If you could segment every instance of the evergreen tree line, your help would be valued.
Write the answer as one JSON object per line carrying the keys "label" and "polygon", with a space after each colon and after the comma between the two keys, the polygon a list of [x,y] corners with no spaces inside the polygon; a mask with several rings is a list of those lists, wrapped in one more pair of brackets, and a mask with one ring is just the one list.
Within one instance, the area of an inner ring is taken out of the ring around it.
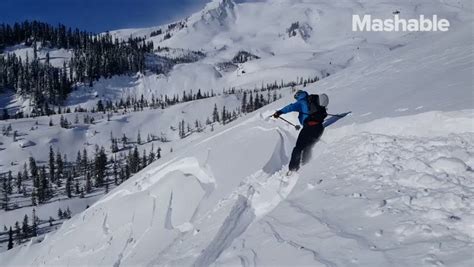
{"label": "evergreen tree line", "polygon": [[[321,79],[317,76],[313,76],[315,77],[302,78],[304,77],[298,77],[297,76],[296,81],[284,82],[282,79],[279,84],[277,81],[272,82],[274,83],[270,83],[264,84],[263,81],[260,87],[260,88],[255,87],[254,89],[237,89],[234,87],[227,89],[223,89],[223,93],[227,95],[236,94],[241,94],[245,92],[249,93],[252,92],[256,93],[268,91],[277,90],[288,87],[294,87],[299,85],[303,85],[305,87],[310,83],[314,83],[320,80]],[[330,74],[326,74],[327,77]]]}
{"label": "evergreen tree line", "polygon": [[217,123],[224,125],[231,122],[239,117],[243,113],[247,113],[252,112],[281,98],[281,94],[277,95],[277,91],[268,89],[265,98],[264,94],[248,90],[242,92],[242,102],[240,107],[231,111],[224,105],[220,111],[215,103],[211,116],[206,119],[205,126],[199,120],[195,120],[194,124],[185,121],[184,119],[179,122],[178,127],[178,134],[181,139],[185,138],[195,132],[202,132],[207,126],[211,126],[211,131],[214,131],[214,124]]}
{"label": "evergreen tree line", "polygon": [[[93,156],[89,156],[87,150],[79,151],[75,162],[68,161],[66,156],[56,152],[50,147],[48,160],[47,164],[39,165],[33,156],[29,157],[28,162],[24,164],[23,170],[18,172],[15,177],[10,170],[2,176],[0,190],[0,209],[9,210],[20,208],[21,199],[27,198],[31,198],[31,205],[36,206],[46,203],[55,197],[67,196],[68,198],[77,197],[82,197],[94,191],[94,188],[103,188],[107,194],[111,183],[118,185],[162,156],[160,147],[156,151],[153,147],[148,154],[144,149],[142,153],[139,153],[137,145],[131,148],[128,138],[124,136],[123,148],[128,150],[128,155],[121,153],[116,155],[113,151],[109,159],[104,148],[96,146]],[[112,140],[112,146],[118,146],[117,142]],[[12,197],[16,200],[20,201],[12,201]],[[141,143],[140,139],[137,143]]]}
{"label": "evergreen tree line", "polygon": [[[192,90],[187,91],[183,91],[181,97],[177,94],[170,96],[166,95],[162,95],[158,98],[152,95],[150,100],[144,98],[143,93],[138,100],[138,98],[131,96],[127,96],[125,99],[121,98],[114,102],[109,100],[105,101],[99,100],[96,108],[91,110],[91,112],[116,112],[116,113],[120,110],[125,110],[142,111],[146,108],[150,108],[155,109],[159,108],[164,109],[170,106],[175,105],[181,103],[213,97],[217,96],[213,91],[207,92],[202,93],[199,88],[195,94]],[[73,112],[88,112],[87,109],[76,108]]]}
{"label": "evergreen tree line", "polygon": [[37,21],[25,21],[12,24],[14,25],[4,24],[0,24],[0,51],[6,47],[18,44],[25,43],[26,46],[31,46],[35,41],[43,43],[45,47],[54,48],[74,49],[85,45],[88,39],[93,34],[85,31],[81,31],[77,28],[73,29],[64,25],[60,24],[57,26],[50,25],[50,24]]}
{"label": "evergreen tree line", "polygon": [[[0,203],[2,209],[9,210],[21,207],[9,201],[14,189],[23,197],[28,197],[29,190],[25,186],[28,180],[32,181],[31,202],[33,206],[40,205],[53,197],[53,190],[57,190],[54,196],[65,194],[69,199],[75,196],[83,197],[92,192],[94,187],[105,187],[105,193],[108,193],[111,180],[118,185],[153,162],[161,157],[161,149],[154,150],[153,145],[149,154],[145,150],[140,154],[136,145],[130,148],[127,155],[121,156],[122,160],[117,160],[117,155],[112,155],[108,161],[103,147],[97,147],[93,158],[89,159],[87,150],[79,151],[77,155],[76,163],[68,162],[64,155],[64,159],[50,148],[49,155],[48,167],[38,165],[33,157],[29,158],[29,168],[25,162],[23,172],[19,171],[15,180],[10,170],[3,178],[0,189],[2,196]],[[35,214],[35,209],[33,209],[33,222],[29,225],[29,217],[25,215],[22,226],[17,221],[14,226],[4,227],[4,233],[0,232],[0,242],[8,242],[8,249],[13,248],[14,244],[20,244],[38,235],[39,230],[43,233],[50,231],[55,222],[71,218],[71,212],[68,207],[64,212],[59,208],[57,220],[52,217],[47,220],[40,220]],[[129,143],[128,138],[124,135],[124,147]],[[137,143],[141,143],[139,133],[137,137]],[[41,229],[39,225],[49,222],[49,226],[45,224]],[[81,183],[81,176],[85,181]],[[52,187],[55,182],[56,188]]]}
{"label": "evergreen tree line", "polygon": [[[164,109],[175,104],[217,96],[214,90],[203,92],[199,88],[196,93],[192,90],[186,91],[180,96],[177,94],[171,96],[165,95],[160,95],[160,97],[156,97],[152,93],[151,100],[145,99],[142,94],[139,98],[132,96],[128,96],[115,101],[105,100],[99,100],[96,107],[90,110],[85,108],[79,107],[74,108],[73,113],[82,112],[113,112],[118,113],[120,109],[126,112],[129,110],[138,111],[142,111],[146,108],[160,108]],[[269,103],[269,97],[270,91],[278,90],[286,87],[300,85],[306,86],[309,83],[314,83],[320,79],[316,76],[312,78],[303,78],[298,77],[297,80],[287,83],[274,81],[273,83],[263,84],[260,88],[248,89],[241,89],[231,88],[222,90],[222,94],[226,95],[239,94],[244,94],[249,95],[253,93],[267,92],[267,103]],[[30,115],[19,113],[14,116],[10,115],[7,109],[3,109],[1,113],[0,119],[4,120],[9,119],[16,119],[33,116],[50,115],[67,113],[71,113],[71,109],[58,106],[57,108],[51,107],[46,101],[41,109],[37,112]],[[262,106],[258,102],[255,109],[251,107],[242,109],[242,113],[250,112]],[[279,93],[278,98],[281,97]],[[259,101],[262,103],[265,101]]]}
{"label": "evergreen tree line", "polygon": [[[215,97],[216,95],[213,91],[201,93],[200,89],[195,93],[191,90],[184,92],[181,96],[177,94],[170,96],[166,95],[162,95],[158,98],[152,94],[150,101],[142,95],[138,98],[131,96],[114,101],[108,100],[98,100],[95,108],[89,109],[80,107],[76,107],[72,110],[68,107],[65,108],[60,106],[55,107],[50,105],[46,102],[38,113],[28,114],[18,113],[14,115],[10,115],[7,109],[4,108],[0,113],[0,120],[18,119],[41,116],[44,115],[55,115],[73,113],[85,113],[89,112],[93,113],[100,112],[104,113],[109,112],[119,113],[121,111],[124,113],[131,111],[137,112],[142,111],[146,108],[156,109],[160,108],[163,109],[177,104],[206,98]],[[61,122],[60,125],[64,125]]]}
{"label": "evergreen tree line", "polygon": [[0,232],[0,243],[8,242],[7,247],[8,250],[12,249],[15,245],[19,245],[27,241],[31,238],[51,231],[53,227],[61,223],[60,221],[71,218],[72,214],[68,206],[67,209],[63,211],[59,207],[58,212],[58,216],[55,220],[51,215],[48,220],[43,220],[39,218],[36,214],[36,210],[34,208],[33,210],[31,218],[26,214],[24,216],[21,225],[17,220],[13,226],[6,227],[8,226],[4,225],[3,228],[3,232]]}
{"label": "evergreen tree line", "polygon": [[241,112],[244,113],[248,113],[252,112],[281,98],[281,94],[277,95],[276,91],[271,92],[270,90],[267,90],[266,96],[262,93],[247,92],[243,92],[241,100]]}
{"label": "evergreen tree line", "polygon": [[[79,83],[85,83],[92,86],[93,82],[102,77],[108,78],[117,75],[128,74],[145,71],[145,55],[153,51],[153,42],[146,43],[143,38],[130,38],[126,41],[114,40],[110,34],[96,35],[80,31],[64,30],[63,24],[56,27],[47,24],[36,22],[26,22],[12,26],[3,24],[0,27],[0,48],[20,43],[33,46],[33,55],[28,55],[23,60],[12,53],[0,58],[0,91],[6,89],[14,89],[19,95],[30,97],[36,109],[33,113],[40,115],[47,115],[44,107],[45,103],[60,105],[73,89],[73,85]],[[63,64],[62,68],[53,67],[50,63],[49,52],[44,59],[38,57],[38,43],[43,47],[51,47],[72,49],[73,56],[69,62]]]}

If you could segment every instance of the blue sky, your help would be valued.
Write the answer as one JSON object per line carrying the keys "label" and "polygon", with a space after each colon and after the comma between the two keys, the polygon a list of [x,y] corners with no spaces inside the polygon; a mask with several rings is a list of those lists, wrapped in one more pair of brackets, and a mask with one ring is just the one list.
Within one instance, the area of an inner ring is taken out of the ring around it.
{"label": "blue sky", "polygon": [[0,23],[11,23],[19,21],[30,20],[34,19],[54,24],[61,23],[73,27],[77,27],[84,30],[95,32],[124,28],[141,27],[152,26],[170,22],[188,15],[202,8],[209,0],[0,0]]}

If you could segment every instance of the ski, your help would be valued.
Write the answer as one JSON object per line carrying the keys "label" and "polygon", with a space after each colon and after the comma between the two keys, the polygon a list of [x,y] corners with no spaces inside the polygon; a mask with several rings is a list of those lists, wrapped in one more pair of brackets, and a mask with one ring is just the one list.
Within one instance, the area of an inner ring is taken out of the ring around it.
{"label": "ski", "polygon": [[353,112],[349,111],[348,112],[337,114],[331,114],[330,117],[325,120],[323,124],[325,128],[333,124],[339,120],[343,118],[352,113]]}

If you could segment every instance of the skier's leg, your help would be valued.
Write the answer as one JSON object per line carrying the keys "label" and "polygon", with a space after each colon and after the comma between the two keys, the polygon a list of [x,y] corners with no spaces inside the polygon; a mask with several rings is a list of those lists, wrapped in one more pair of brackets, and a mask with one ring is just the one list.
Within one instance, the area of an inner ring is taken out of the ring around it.
{"label": "skier's leg", "polygon": [[298,170],[300,165],[302,152],[307,145],[308,141],[308,131],[307,127],[303,127],[303,128],[299,134],[297,140],[296,144],[292,152],[291,159],[289,165],[289,169],[290,171],[294,171]]}
{"label": "skier's leg", "polygon": [[308,145],[303,149],[302,154],[302,163],[303,165],[309,162],[311,158],[314,145],[318,142],[324,131],[324,127],[321,126],[323,125],[319,125],[311,128],[311,136]]}
{"label": "skier's leg", "polygon": [[302,152],[302,157],[301,161],[302,165],[303,165],[307,164],[310,160],[312,156],[312,151],[313,145],[309,145],[309,146],[305,148]]}
{"label": "skier's leg", "polygon": [[291,171],[295,171],[299,169],[300,162],[301,158],[301,153],[302,151],[296,146],[295,146],[292,152],[292,153],[289,165],[289,170]]}

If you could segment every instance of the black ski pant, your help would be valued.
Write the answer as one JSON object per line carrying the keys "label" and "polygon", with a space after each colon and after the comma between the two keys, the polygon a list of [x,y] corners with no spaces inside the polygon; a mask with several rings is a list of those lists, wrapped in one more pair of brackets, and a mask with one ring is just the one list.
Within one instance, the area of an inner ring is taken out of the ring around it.
{"label": "black ski pant", "polygon": [[289,165],[289,170],[294,171],[299,169],[300,163],[306,164],[311,158],[311,153],[312,149],[315,144],[319,139],[324,131],[324,127],[322,124],[318,124],[314,126],[304,126],[298,136],[296,144],[292,152],[291,159]]}

